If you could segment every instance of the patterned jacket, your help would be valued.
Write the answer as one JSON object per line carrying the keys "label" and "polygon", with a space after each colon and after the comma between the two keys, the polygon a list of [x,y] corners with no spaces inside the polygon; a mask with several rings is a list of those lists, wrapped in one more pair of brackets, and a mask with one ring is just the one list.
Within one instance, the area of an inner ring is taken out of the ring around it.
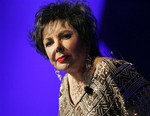
{"label": "patterned jacket", "polygon": [[68,86],[68,81],[67,76],[65,77],[63,81],[60,89],[59,108],[59,115],[62,116],[150,116],[150,85],[136,70],[133,64],[122,60],[108,58],[105,59],[97,63],[93,75],[91,79],[90,86],[93,90],[93,94],[91,95],[90,95],[85,92],[78,103],[76,105],[72,104],[69,93]]}

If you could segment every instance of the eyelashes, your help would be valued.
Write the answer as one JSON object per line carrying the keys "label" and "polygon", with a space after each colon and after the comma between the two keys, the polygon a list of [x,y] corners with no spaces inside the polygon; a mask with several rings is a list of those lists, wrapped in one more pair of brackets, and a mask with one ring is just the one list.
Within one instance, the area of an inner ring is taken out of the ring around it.
{"label": "eyelashes", "polygon": [[63,34],[61,38],[66,39],[68,39],[72,37],[72,33],[66,33],[68,34]]}
{"label": "eyelashes", "polygon": [[[59,41],[64,40],[70,39],[71,38],[73,34],[70,32],[62,34],[61,34],[57,37],[60,37],[58,39]],[[46,47],[48,47],[52,45],[53,45],[54,41],[53,38],[48,38],[46,43],[45,44]]]}
{"label": "eyelashes", "polygon": [[45,46],[47,47],[52,45],[52,43],[53,42],[49,41],[47,42],[46,42]]}

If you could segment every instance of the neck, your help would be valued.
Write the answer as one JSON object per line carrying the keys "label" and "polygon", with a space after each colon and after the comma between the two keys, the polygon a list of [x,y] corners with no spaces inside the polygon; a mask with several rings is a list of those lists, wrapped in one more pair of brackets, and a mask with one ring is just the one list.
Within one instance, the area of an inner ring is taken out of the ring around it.
{"label": "neck", "polygon": [[79,83],[77,82],[81,82],[85,84],[86,85],[88,85],[90,80],[90,78],[92,75],[94,71],[95,67],[95,65],[93,68],[93,66],[89,69],[88,70],[85,66],[79,69],[75,68],[78,70],[69,70],[68,73],[68,78],[70,81],[71,83],[73,81]]}
{"label": "neck", "polygon": [[68,78],[70,86],[74,85],[75,84],[83,84],[84,86],[88,86],[90,84],[90,80],[91,74],[90,76],[89,71],[86,71],[82,73],[77,73],[74,75],[68,74]]}
{"label": "neck", "polygon": [[84,72],[82,73],[83,72],[80,72],[76,73],[68,73],[68,77],[70,81],[71,79],[73,82],[73,80],[77,82],[84,82],[85,78],[84,80]]}

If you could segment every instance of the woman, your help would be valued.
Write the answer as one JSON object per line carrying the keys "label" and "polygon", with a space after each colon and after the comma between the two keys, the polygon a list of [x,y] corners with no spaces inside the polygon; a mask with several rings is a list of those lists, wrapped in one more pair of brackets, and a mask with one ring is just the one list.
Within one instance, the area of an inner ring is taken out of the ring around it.
{"label": "woman", "polygon": [[96,32],[96,22],[95,18],[91,12],[90,8],[85,4],[81,2],[59,2],[49,4],[38,11],[36,15],[35,24],[35,28],[31,34],[31,38],[35,43],[38,51],[39,51],[50,60],[51,64],[57,69],[56,73],[59,79],[61,79],[61,75],[59,74],[59,70],[62,70],[66,72],[66,74],[62,82],[60,90],[59,107],[59,115],[64,116],[100,116],[104,115],[109,116],[134,116],[132,115],[149,116],[150,114],[150,94],[146,94],[150,92],[150,87],[148,82],[144,80],[141,76],[136,70],[132,64],[122,60],[101,57],[98,51]]}

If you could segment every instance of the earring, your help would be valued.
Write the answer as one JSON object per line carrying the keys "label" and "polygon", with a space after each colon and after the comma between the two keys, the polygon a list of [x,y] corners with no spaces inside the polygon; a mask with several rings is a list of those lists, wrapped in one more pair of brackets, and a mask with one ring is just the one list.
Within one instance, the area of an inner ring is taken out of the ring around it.
{"label": "earring", "polygon": [[[87,55],[86,59],[85,60],[85,64],[86,68],[85,66],[87,72],[85,73],[84,78],[85,83],[86,87],[84,88],[86,92],[87,90],[89,94],[90,83],[91,81],[90,76],[90,72],[92,71],[90,71],[92,68],[92,57],[91,59],[90,55]],[[93,92],[92,88],[91,90],[90,88],[90,94],[94,93]]]}
{"label": "earring", "polygon": [[61,75],[59,70],[57,69],[56,68],[55,73],[60,81],[62,80],[62,75]]}
{"label": "earring", "polygon": [[89,70],[91,69],[92,65],[92,59],[89,54],[86,59],[86,69]]}

